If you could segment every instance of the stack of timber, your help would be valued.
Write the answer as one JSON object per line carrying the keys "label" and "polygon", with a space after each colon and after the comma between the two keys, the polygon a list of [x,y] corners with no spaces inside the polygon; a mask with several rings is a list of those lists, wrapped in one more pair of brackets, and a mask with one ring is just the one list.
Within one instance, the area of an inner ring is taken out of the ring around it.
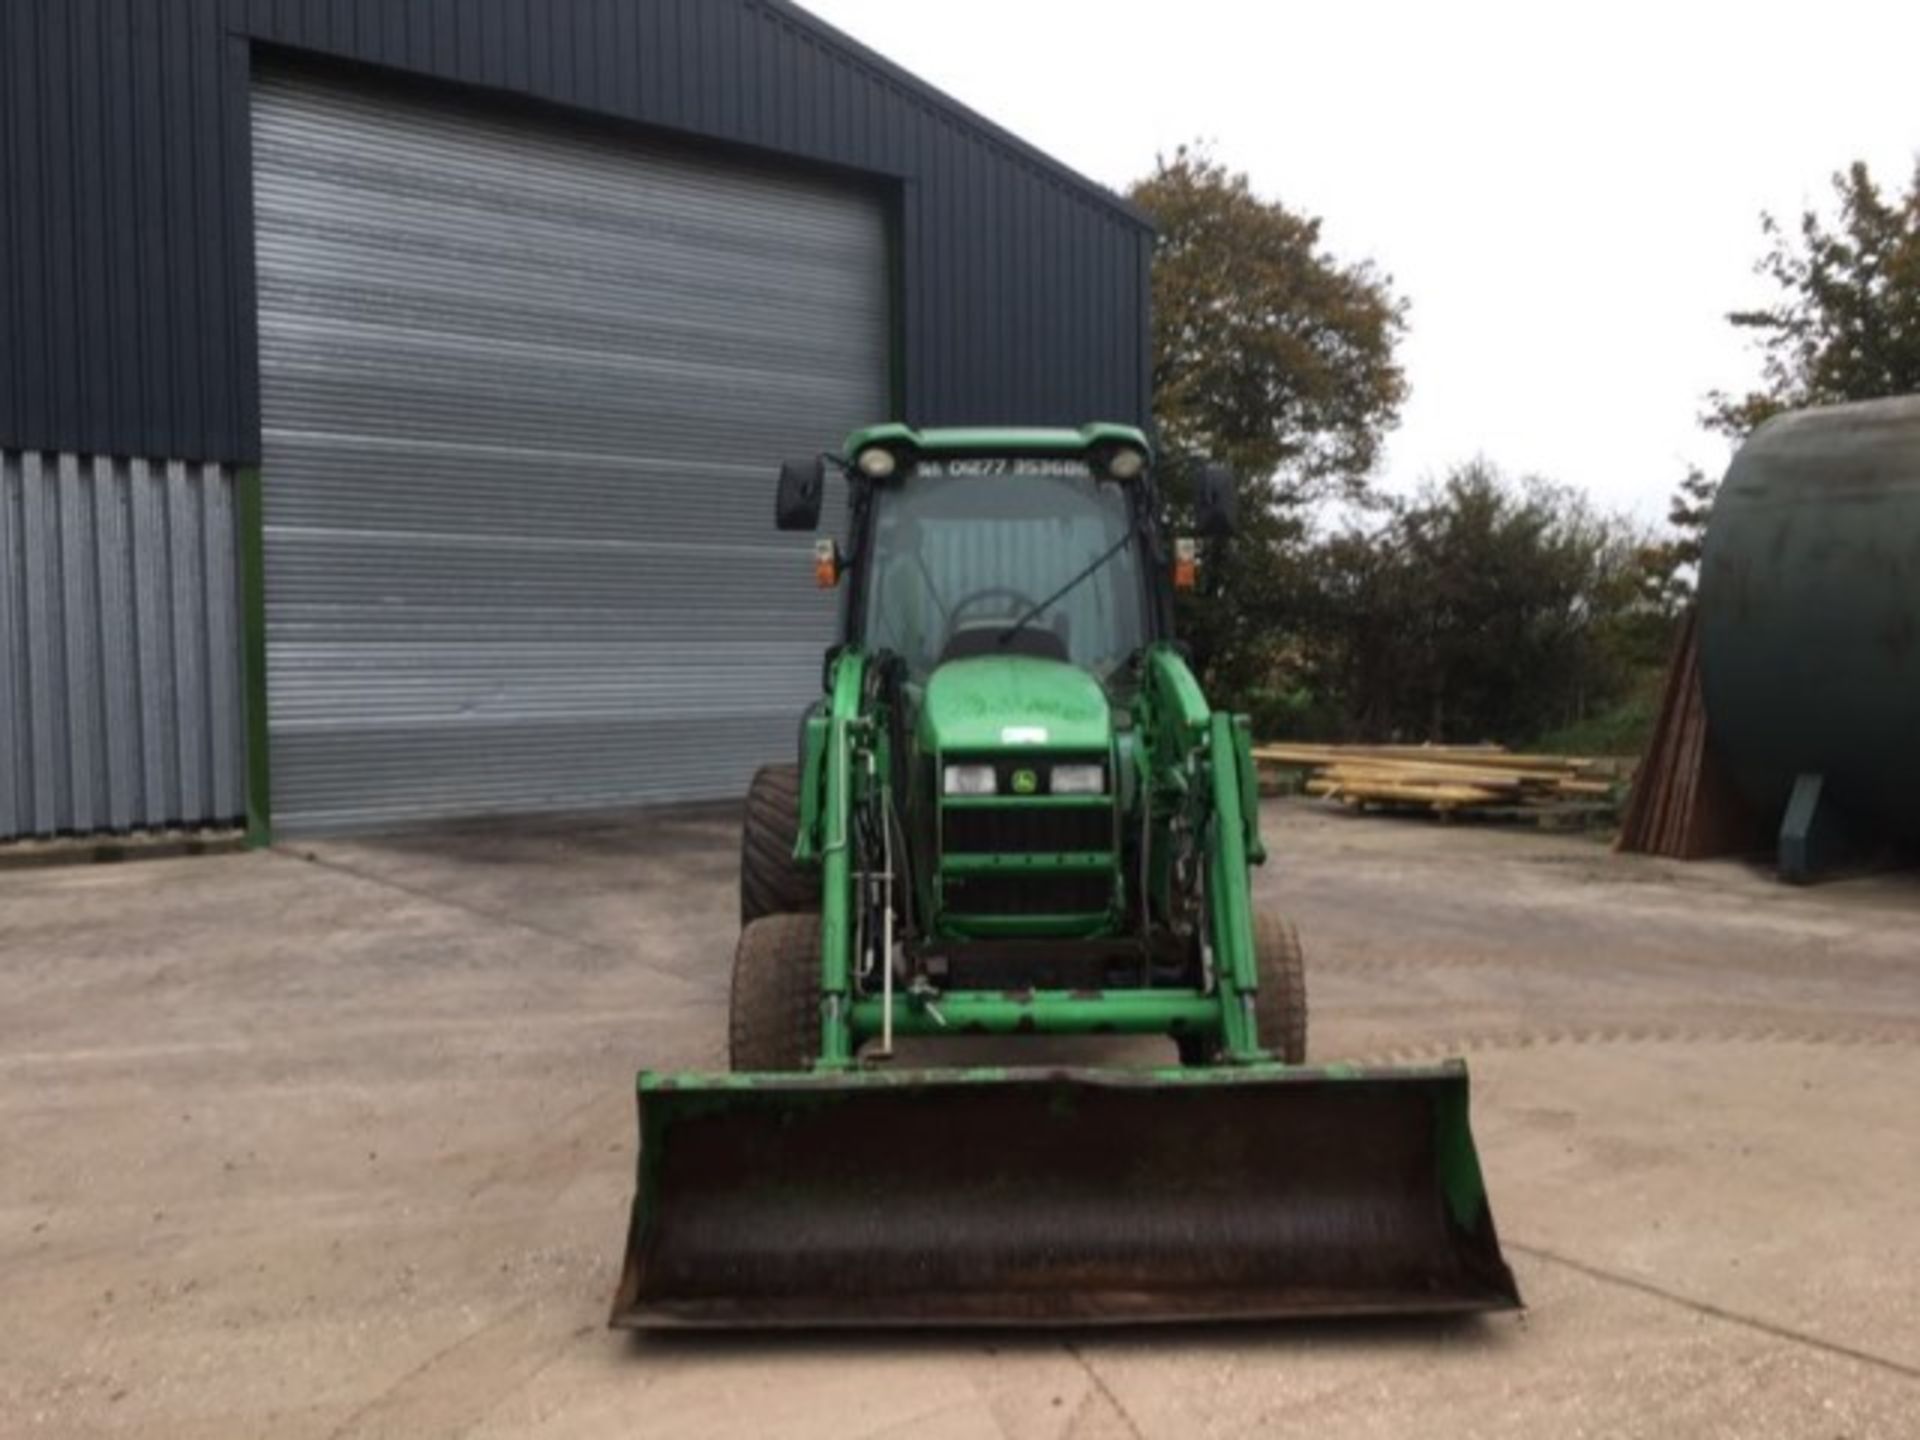
{"label": "stack of timber", "polygon": [[1688,611],[1667,674],[1660,713],[1626,805],[1616,850],[1690,860],[1743,852],[1764,846],[1765,836],[1719,764],[1712,747],[1700,676],[1695,614]]}
{"label": "stack of timber", "polygon": [[1519,818],[1542,822],[1584,823],[1607,819],[1614,815],[1631,762],[1616,759],[1518,753],[1493,745],[1453,746],[1271,744],[1254,748],[1254,757],[1263,765],[1306,772],[1306,792],[1358,808],[1415,809],[1445,815],[1464,813],[1491,818]]}

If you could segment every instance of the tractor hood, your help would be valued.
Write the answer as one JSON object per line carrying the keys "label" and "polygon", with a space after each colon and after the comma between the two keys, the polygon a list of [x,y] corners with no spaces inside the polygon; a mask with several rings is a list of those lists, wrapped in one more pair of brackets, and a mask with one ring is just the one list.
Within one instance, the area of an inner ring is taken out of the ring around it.
{"label": "tractor hood", "polygon": [[1103,751],[1109,746],[1111,725],[1108,696],[1089,673],[1062,661],[1017,655],[956,659],[938,667],[928,679],[920,722],[923,745],[941,752],[985,751],[1024,747],[1057,751]]}

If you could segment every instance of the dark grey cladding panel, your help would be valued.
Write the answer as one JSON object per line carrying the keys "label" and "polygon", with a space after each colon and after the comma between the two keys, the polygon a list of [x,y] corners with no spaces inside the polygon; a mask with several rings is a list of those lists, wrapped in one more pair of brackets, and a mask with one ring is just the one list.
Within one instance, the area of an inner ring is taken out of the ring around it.
{"label": "dark grey cladding panel", "polygon": [[629,123],[684,138],[882,178],[896,206],[899,259],[899,380],[909,420],[1041,422],[1143,418],[1147,407],[1147,227],[1121,202],[792,6],[773,0],[358,0],[12,0],[0,9],[0,443],[25,448],[255,462],[260,446],[248,110],[249,70],[264,50],[383,70],[492,93],[491,103],[561,107],[592,123]]}
{"label": "dark grey cladding panel", "polygon": [[0,450],[0,839],[233,822],[244,810],[238,577],[235,568],[233,475],[219,466]]}

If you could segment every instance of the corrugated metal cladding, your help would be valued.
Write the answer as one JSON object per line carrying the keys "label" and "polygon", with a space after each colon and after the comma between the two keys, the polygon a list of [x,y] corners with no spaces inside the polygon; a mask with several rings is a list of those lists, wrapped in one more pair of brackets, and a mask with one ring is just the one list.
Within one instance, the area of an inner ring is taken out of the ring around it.
{"label": "corrugated metal cladding", "polygon": [[[771,0],[19,0],[0,7],[0,336],[0,442],[26,448],[254,462],[260,439],[249,176],[248,75],[263,45],[435,79],[898,181],[900,263],[899,364],[901,415],[916,422],[1048,422],[1146,418],[1148,230],[1124,205],[789,4]],[[951,7],[942,23],[969,24],[964,7]]]}
{"label": "corrugated metal cladding", "polygon": [[238,607],[231,476],[219,467],[0,450],[0,839],[231,821],[244,810]]}
{"label": "corrugated metal cladding", "polygon": [[268,684],[276,826],[306,832],[444,815],[738,795],[756,764],[792,753],[800,710],[817,689],[833,606],[812,584],[808,537],[781,536],[770,523],[777,457],[835,447],[848,429],[887,409],[887,216],[871,191],[598,134],[295,76],[261,76],[253,117],[265,459]]}

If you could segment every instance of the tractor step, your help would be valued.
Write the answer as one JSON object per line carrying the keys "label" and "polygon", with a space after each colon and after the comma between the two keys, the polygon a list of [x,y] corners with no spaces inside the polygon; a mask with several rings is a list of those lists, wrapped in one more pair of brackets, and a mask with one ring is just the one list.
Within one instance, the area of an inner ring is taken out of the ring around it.
{"label": "tractor step", "polygon": [[1453,1062],[1428,1069],[1258,1066],[1171,1070],[935,1070],[763,1075],[641,1075],[639,1188],[612,1323],[630,1327],[1082,1324],[1506,1309],[1521,1303],[1496,1237],[1467,1120],[1467,1070]]}

